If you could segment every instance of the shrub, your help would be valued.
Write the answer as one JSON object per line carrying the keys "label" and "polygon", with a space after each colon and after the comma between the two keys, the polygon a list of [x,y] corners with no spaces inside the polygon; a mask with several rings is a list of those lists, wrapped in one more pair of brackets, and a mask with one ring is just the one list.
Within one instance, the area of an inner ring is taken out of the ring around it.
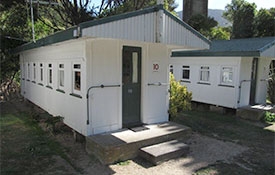
{"label": "shrub", "polygon": [[180,112],[188,110],[191,110],[191,107],[192,93],[188,91],[186,86],[183,86],[179,83],[181,82],[176,81],[173,75],[173,74],[170,73],[170,94],[169,107],[169,111],[170,117],[174,118]]}
{"label": "shrub", "polygon": [[267,112],[265,112],[264,119],[266,122],[274,122],[275,120],[275,113]]}
{"label": "shrub", "polygon": [[275,104],[275,72],[270,78],[268,84],[268,98],[272,104]]}

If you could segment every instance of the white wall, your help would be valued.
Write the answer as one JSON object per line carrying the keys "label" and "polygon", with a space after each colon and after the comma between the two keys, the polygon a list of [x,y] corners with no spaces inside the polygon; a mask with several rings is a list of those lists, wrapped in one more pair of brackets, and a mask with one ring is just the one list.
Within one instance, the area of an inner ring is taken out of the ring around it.
{"label": "white wall", "polygon": [[[85,43],[82,41],[69,41],[62,44],[53,45],[30,50],[20,53],[20,63],[26,65],[30,62],[31,73],[31,77],[29,82],[25,72],[25,77],[22,77],[21,81],[22,95],[29,100],[51,114],[55,116],[60,116],[64,117],[64,122],[69,126],[83,135],[87,135],[86,118],[85,88],[86,88],[85,78],[86,74],[86,70],[84,50]],[[79,94],[83,98],[78,98],[69,94],[73,92],[73,75],[72,71],[73,63],[81,63],[81,90]],[[57,91],[58,87],[58,64],[64,64],[64,75],[64,84],[64,93]],[[48,85],[47,81],[48,77],[47,68],[48,64],[52,64],[53,69],[53,83],[50,88],[46,87]],[[40,63],[44,64],[43,65],[43,81],[40,81]],[[36,65],[36,79],[33,79],[33,63],[37,64]]]}
{"label": "white wall", "polygon": [[271,58],[267,58],[261,57],[260,59],[259,57],[258,67],[257,78],[256,95],[256,100],[255,98],[256,103],[263,104],[267,103],[266,102],[267,90],[267,86],[268,82],[267,80],[269,72],[269,67],[271,62]]}
{"label": "white wall", "polygon": [[[174,68],[174,75],[177,81],[182,79],[182,65],[190,66],[190,82],[183,82],[180,84],[187,86],[188,90],[192,92],[193,97],[193,101],[201,102],[225,107],[233,108],[237,108],[238,89],[239,81],[239,70],[240,58],[232,57],[172,57],[170,60],[170,64],[172,64]],[[221,72],[222,66],[228,66],[233,67],[234,72],[233,77],[233,82],[232,86],[221,86]],[[201,66],[210,66],[210,79],[209,84],[200,84],[199,79],[200,75],[199,74]]]}
{"label": "white wall", "polygon": [[[168,48],[162,44],[157,44],[124,40],[106,39],[99,38],[97,39],[91,39],[87,40],[86,51],[87,49],[87,89],[92,86],[98,86],[102,84],[107,85],[120,85],[120,87],[104,88],[96,88],[91,90],[89,94],[90,109],[89,110],[90,115],[89,118],[91,122],[89,126],[89,134],[94,134],[116,130],[122,128],[122,50],[123,46],[141,47],[142,51],[142,71],[141,80],[142,78],[141,87],[141,121],[144,123],[154,123],[168,121],[168,75],[167,71],[168,61]],[[148,86],[148,83],[154,83],[157,82],[161,82],[166,84],[163,86]],[[152,65],[158,63],[161,68],[157,71],[153,72]]]}

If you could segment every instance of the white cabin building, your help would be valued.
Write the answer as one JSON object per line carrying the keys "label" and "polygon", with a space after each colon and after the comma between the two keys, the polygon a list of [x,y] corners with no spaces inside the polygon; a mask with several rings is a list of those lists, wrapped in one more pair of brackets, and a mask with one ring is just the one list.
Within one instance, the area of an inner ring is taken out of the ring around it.
{"label": "white cabin building", "polygon": [[187,86],[188,90],[192,92],[193,96],[193,101],[224,107],[236,109],[242,107],[257,104],[266,104],[267,88],[267,84],[271,61],[275,59],[275,37],[265,37],[263,38],[254,38],[217,41],[213,41],[209,50],[181,51],[173,51],[170,61],[170,65],[176,79],[181,81],[181,84]]}
{"label": "white cabin building", "polygon": [[46,111],[55,116],[63,116],[65,123],[79,133],[86,136],[117,130],[122,128],[142,124],[148,124],[164,122],[168,121],[169,77],[169,58],[173,49],[183,49],[187,50],[202,49],[208,49],[210,45],[209,41],[199,33],[164,9],[162,5],[97,20],[86,22],[39,40],[34,43],[29,43],[17,48],[16,52],[20,55],[21,77],[21,92],[23,96]]}

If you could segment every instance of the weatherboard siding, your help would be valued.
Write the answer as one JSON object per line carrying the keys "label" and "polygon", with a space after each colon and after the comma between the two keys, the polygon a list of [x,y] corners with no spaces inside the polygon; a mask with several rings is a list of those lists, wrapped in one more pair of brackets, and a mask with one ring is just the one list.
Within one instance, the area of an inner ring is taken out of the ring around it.
{"label": "weatherboard siding", "polygon": [[171,45],[178,45],[187,46],[195,48],[207,49],[209,48],[209,44],[202,35],[198,34],[196,31],[176,17],[175,16],[171,16],[171,14],[165,13],[163,18],[164,20],[163,39],[163,43]]}
{"label": "weatherboard siding", "polygon": [[121,39],[134,40],[138,41],[151,42],[155,42],[156,38],[155,34],[156,28],[156,23],[153,22],[156,20],[156,12],[152,13],[150,13],[142,15],[132,17],[124,19],[121,19],[107,23],[105,23],[97,25],[82,29],[82,36],[85,37],[89,36],[90,37],[108,38]]}

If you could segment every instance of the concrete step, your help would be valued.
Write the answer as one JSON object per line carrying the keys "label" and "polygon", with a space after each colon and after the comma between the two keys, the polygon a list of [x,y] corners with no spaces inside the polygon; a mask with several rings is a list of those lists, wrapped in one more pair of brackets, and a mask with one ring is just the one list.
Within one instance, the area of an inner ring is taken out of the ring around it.
{"label": "concrete step", "polygon": [[155,165],[157,165],[165,161],[179,157],[185,154],[189,151],[189,146],[186,144],[177,140],[171,140],[173,141],[169,141],[153,145],[141,148],[139,153],[139,157],[140,156],[147,160]]}
{"label": "concrete step", "polygon": [[254,121],[258,121],[262,119],[260,118],[263,118],[266,111],[270,111],[270,112],[274,111],[275,108],[273,106],[267,105],[256,105],[252,106],[247,106],[237,109],[236,115],[244,119],[252,120]]}
{"label": "concrete step", "polygon": [[141,147],[142,148],[151,145],[157,144],[176,139],[180,140],[184,140],[190,138],[191,128],[171,122],[167,122],[167,123],[147,125],[145,126],[149,129],[136,132],[128,129],[124,129],[117,131],[102,134],[94,135],[86,137],[86,150],[88,154],[92,154],[98,158],[103,164],[111,164],[119,161],[123,161],[137,157]]}

